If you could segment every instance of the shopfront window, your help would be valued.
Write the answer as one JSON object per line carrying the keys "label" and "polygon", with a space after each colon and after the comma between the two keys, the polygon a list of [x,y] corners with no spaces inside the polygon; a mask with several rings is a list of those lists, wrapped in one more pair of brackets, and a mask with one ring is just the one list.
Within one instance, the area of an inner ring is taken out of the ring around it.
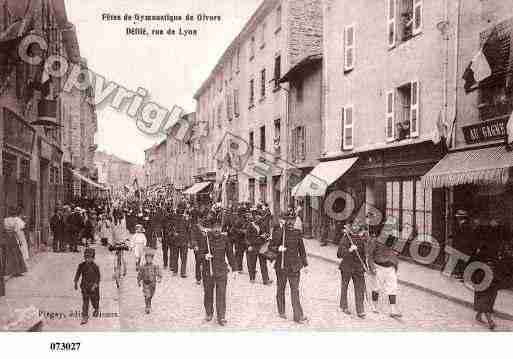
{"label": "shopfront window", "polygon": [[412,227],[415,229],[415,234],[426,234],[430,235],[432,232],[432,190],[425,188],[421,185],[420,179],[415,179],[399,180],[386,182],[386,213],[387,217],[391,216],[397,219],[401,228]]}

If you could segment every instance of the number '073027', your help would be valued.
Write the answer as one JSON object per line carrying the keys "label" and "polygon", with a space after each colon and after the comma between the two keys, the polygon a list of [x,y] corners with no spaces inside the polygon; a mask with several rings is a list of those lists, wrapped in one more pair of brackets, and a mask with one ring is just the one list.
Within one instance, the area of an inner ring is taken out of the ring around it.
{"label": "number '073027'", "polygon": [[80,348],[80,342],[51,342],[50,345],[50,350],[53,351],[78,351]]}

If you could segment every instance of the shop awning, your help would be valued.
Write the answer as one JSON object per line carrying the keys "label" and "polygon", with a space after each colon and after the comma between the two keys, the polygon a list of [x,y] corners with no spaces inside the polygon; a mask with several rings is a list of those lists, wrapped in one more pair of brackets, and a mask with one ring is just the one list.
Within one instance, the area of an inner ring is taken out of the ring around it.
{"label": "shop awning", "polygon": [[449,153],[422,178],[422,183],[425,187],[436,188],[448,187],[466,184],[486,185],[491,184],[506,184],[509,178],[509,171],[513,164],[513,153],[506,150],[504,146],[485,148]]}
{"label": "shop awning", "polygon": [[71,170],[72,174],[77,178],[93,186],[94,187],[104,191],[108,190],[107,189],[107,188],[103,186],[84,176],[78,172],[73,170]]}
{"label": "shop awning", "polygon": [[320,197],[324,196],[328,187],[343,175],[355,164],[359,157],[353,157],[355,158],[350,158],[320,163],[299,183],[291,191],[293,197],[303,197],[307,196]]}
{"label": "shop awning", "polygon": [[197,183],[195,184],[191,187],[183,192],[184,194],[188,194],[191,195],[196,194],[202,191],[208,187],[211,183],[212,182],[200,182],[202,183]]}

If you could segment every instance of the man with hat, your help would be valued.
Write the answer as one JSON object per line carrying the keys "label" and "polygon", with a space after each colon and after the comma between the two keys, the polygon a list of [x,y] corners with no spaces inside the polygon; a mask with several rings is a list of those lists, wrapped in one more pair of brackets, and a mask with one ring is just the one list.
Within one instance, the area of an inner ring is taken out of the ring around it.
{"label": "man with hat", "polygon": [[171,244],[171,259],[170,268],[174,275],[178,275],[178,261],[180,257],[180,274],[182,278],[186,278],[188,247],[190,243],[190,223],[185,213],[185,203],[181,202],[177,209],[176,214],[173,219],[174,238]]}
{"label": "man with hat", "polygon": [[93,309],[94,309],[93,316],[97,317],[99,313],[99,303],[100,295],[99,291],[100,275],[100,270],[98,266],[94,261],[95,250],[89,247],[84,250],[84,261],[79,264],[74,279],[74,286],[75,290],[78,290],[78,282],[81,278],[80,288],[81,288],[83,302],[82,309],[82,326],[88,322],[89,314],[89,303],[91,302]]}
{"label": "man with hat", "polygon": [[144,255],[145,259],[145,263],[140,267],[138,272],[137,279],[138,286],[141,286],[141,282],[143,289],[143,294],[145,298],[145,313],[150,315],[151,309],[151,305],[152,299],[155,293],[156,287],[157,282],[160,282],[162,277],[159,267],[153,263],[154,255],[154,249],[150,248],[145,248]]}
{"label": "man with hat", "polygon": [[61,208],[57,207],[56,206],[54,215],[50,218],[50,228],[53,234],[53,252],[60,252],[64,251],[65,247],[65,235],[66,230],[65,226],[64,219]]}
{"label": "man with hat", "polygon": [[398,258],[399,254],[399,248],[403,247],[399,242],[398,220],[394,217],[388,217],[385,222],[381,231],[378,237],[371,237],[367,250],[369,273],[374,277],[370,279],[374,282],[374,287],[372,291],[372,299],[373,305],[376,309],[379,299],[379,290],[382,290],[387,295],[390,306],[390,316],[393,318],[399,318],[403,316],[398,310],[397,305],[398,283],[397,273],[399,262]]}
{"label": "man with hat", "polygon": [[246,236],[247,248],[247,255],[246,253],[248,270],[251,284],[255,282],[256,274],[256,266],[258,260],[261,274],[264,285],[268,285],[272,283],[269,278],[266,257],[259,251],[265,243],[266,239],[263,234],[261,226],[256,222],[260,222],[260,220],[255,213],[248,216],[248,223]]}
{"label": "man with hat", "polygon": [[228,247],[227,235],[214,228],[214,214],[210,213],[202,218],[198,226],[198,230],[193,237],[192,244],[202,261],[201,266],[203,271],[204,301],[204,305],[206,313],[206,321],[210,321],[213,319],[214,307],[214,288],[215,290],[215,295],[217,319],[218,324],[222,326],[226,325],[226,321],[225,317],[226,311],[226,297],[227,275],[228,271],[227,260],[230,267],[233,268],[233,260],[232,253]]}
{"label": "man with hat", "polygon": [[238,210],[237,214],[234,219],[232,226],[232,234],[233,242],[235,250],[235,265],[234,269],[240,273],[243,273],[243,265],[244,255],[247,249],[246,232],[249,224],[246,219],[248,211],[244,205],[241,205]]}
{"label": "man with hat", "polygon": [[274,267],[275,267],[277,282],[277,292],[276,296],[278,312],[281,318],[286,319],[285,302],[285,290],[287,282],[290,286],[291,300],[294,316],[295,323],[303,324],[307,321],[300,303],[300,296],[299,292],[300,282],[300,270],[308,265],[303,239],[299,230],[293,228],[294,216],[287,213],[282,213],[280,224],[275,226],[273,230],[271,242],[269,248],[277,254]]}
{"label": "man with hat", "polygon": [[[456,222],[455,231],[452,237],[452,247],[460,252],[470,256],[474,251],[474,247],[478,239],[475,233],[475,229],[470,220],[468,212],[464,209],[460,209],[455,212]],[[460,280],[463,280],[463,276],[467,263],[462,260],[458,260],[455,269],[454,276]]]}

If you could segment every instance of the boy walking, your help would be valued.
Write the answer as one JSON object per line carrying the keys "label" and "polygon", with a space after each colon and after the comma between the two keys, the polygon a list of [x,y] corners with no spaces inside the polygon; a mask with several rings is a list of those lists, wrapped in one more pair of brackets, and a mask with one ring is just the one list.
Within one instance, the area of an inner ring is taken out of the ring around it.
{"label": "boy walking", "polygon": [[93,316],[97,317],[99,313],[99,303],[100,295],[99,291],[100,275],[100,270],[98,266],[94,261],[95,251],[93,248],[87,247],[84,252],[84,261],[78,265],[74,280],[74,284],[75,290],[78,290],[78,282],[81,278],[80,288],[81,288],[83,304],[82,305],[82,318],[81,325],[87,324],[89,316],[89,303],[91,302],[93,309],[94,309]]}
{"label": "boy walking", "polygon": [[145,313],[149,314],[151,310],[151,302],[155,292],[156,288],[156,283],[161,281],[162,276],[161,275],[160,269],[157,265],[153,264],[154,252],[151,248],[147,248],[145,252],[145,264],[140,267],[137,278],[138,286],[141,286],[141,281],[143,285],[143,292],[145,299],[145,304],[146,306]]}

